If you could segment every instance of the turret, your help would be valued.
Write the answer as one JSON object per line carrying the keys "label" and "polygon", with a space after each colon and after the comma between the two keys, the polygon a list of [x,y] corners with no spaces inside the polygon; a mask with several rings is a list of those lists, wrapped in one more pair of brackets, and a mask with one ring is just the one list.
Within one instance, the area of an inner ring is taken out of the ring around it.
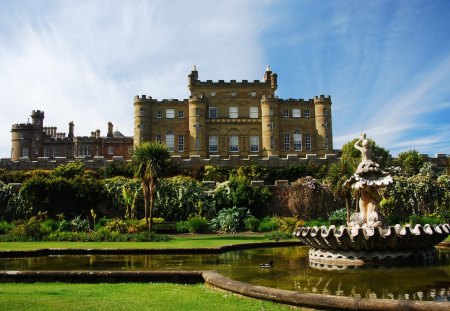
{"label": "turret", "polygon": [[31,114],[32,122],[33,126],[37,129],[41,129],[43,128],[44,112],[39,110],[33,110]]}
{"label": "turret", "polygon": [[142,142],[149,141],[155,138],[151,137],[152,121],[151,123],[152,115],[152,105],[153,101],[151,96],[141,95],[143,96],[135,96],[134,101],[134,147],[138,146]]}
{"label": "turret", "polygon": [[195,65],[194,66],[194,67],[190,74],[188,76],[188,86],[191,92],[193,91],[193,86],[194,88],[195,83],[198,79],[198,72]]}
{"label": "turret", "polygon": [[315,146],[318,155],[323,155],[328,153],[332,153],[333,149],[332,123],[331,108],[331,97],[329,96],[320,95],[314,97],[315,114],[316,131],[316,137]]}
{"label": "turret", "polygon": [[190,149],[190,155],[199,155],[202,157],[206,157],[206,101],[204,97],[196,96],[194,95],[189,98],[188,104],[189,106],[189,121],[190,143],[189,141]]}
{"label": "turret", "polygon": [[113,136],[113,126],[112,122],[108,122],[108,126],[107,137],[112,138]]}
{"label": "turret", "polygon": [[263,156],[278,155],[279,144],[278,140],[279,136],[278,111],[278,99],[264,95],[261,100],[261,124],[262,144]]}
{"label": "turret", "polygon": [[264,82],[269,83],[270,83],[271,89],[271,94],[267,94],[273,97],[277,88],[277,74],[272,72],[269,65],[268,67],[267,65],[266,71],[263,78]]}

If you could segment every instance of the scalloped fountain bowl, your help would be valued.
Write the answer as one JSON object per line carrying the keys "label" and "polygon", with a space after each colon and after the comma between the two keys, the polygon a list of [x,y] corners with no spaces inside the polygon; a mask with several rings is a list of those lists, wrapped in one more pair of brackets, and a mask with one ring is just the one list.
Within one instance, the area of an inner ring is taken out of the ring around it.
{"label": "scalloped fountain bowl", "polygon": [[351,227],[342,226],[337,228],[333,225],[329,227],[299,227],[293,234],[306,245],[310,246],[309,255],[310,262],[314,265],[318,267],[323,264],[334,265],[361,265],[402,260],[409,259],[404,263],[410,263],[410,260],[432,262],[435,255],[434,246],[446,239],[450,232],[450,227],[448,224],[436,225],[417,225],[413,228],[408,226],[404,227],[397,225],[386,228],[379,227],[375,228]]}

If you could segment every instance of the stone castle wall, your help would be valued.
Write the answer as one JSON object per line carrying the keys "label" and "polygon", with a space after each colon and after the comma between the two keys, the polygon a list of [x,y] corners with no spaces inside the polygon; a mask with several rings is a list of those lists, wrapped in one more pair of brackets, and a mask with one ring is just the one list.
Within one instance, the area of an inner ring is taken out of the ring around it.
{"label": "stone castle wall", "polygon": [[[212,156],[209,158],[202,158],[198,156],[192,156],[186,159],[176,156],[171,157],[172,162],[178,164],[180,168],[186,168],[199,167],[209,165],[224,167],[230,167],[249,166],[253,164],[257,164],[263,167],[285,167],[305,164],[312,161],[316,164],[331,164],[340,160],[335,154],[328,154],[320,158],[315,154],[307,154],[306,157],[300,157],[296,155],[289,155],[284,158],[276,156],[270,156],[266,158],[262,158],[257,156],[249,156],[246,158],[242,158],[237,155],[226,158],[222,158],[219,156]],[[102,168],[111,163],[127,163],[131,161],[121,156],[115,156],[110,160],[98,155],[92,159],[78,158],[70,159],[63,157],[52,159],[41,157],[34,161],[30,161],[29,158],[21,158],[17,161],[7,158],[0,158],[0,169],[14,170],[53,169],[60,165],[76,161],[80,161],[84,162],[87,169],[97,169]],[[444,167],[448,165],[449,157],[445,154],[436,154],[435,158],[424,154],[425,161],[433,162],[439,166]]]}

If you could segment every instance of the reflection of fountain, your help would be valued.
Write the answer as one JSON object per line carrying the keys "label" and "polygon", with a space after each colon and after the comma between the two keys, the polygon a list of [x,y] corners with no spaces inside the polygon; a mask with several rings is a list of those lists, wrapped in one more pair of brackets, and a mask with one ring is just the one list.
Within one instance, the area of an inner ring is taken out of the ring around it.
{"label": "reflection of fountain", "polygon": [[417,225],[413,228],[408,226],[403,227],[398,224],[392,227],[388,226],[384,216],[379,211],[380,196],[377,189],[391,184],[393,180],[389,174],[381,170],[378,164],[373,161],[369,144],[364,133],[355,144],[355,148],[361,151],[362,160],[353,176],[345,182],[359,192],[359,212],[352,215],[348,226],[334,227],[300,227],[294,233],[302,242],[311,247],[309,254],[310,262],[344,265],[362,265],[390,261],[400,259],[411,259],[428,262],[434,258],[433,246],[442,241],[450,234],[450,226],[446,224],[433,226],[427,225]]}

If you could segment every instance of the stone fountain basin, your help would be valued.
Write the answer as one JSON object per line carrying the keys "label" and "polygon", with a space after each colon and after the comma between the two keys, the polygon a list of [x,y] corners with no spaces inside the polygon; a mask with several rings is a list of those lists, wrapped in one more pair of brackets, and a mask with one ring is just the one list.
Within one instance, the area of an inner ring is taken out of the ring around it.
{"label": "stone fountain basin", "polygon": [[383,228],[379,227],[375,228],[353,227],[340,226],[339,228],[333,225],[329,227],[324,226],[320,227],[300,227],[294,231],[294,235],[303,243],[316,249],[327,250],[352,251],[398,250],[427,249],[445,240],[450,233],[450,228],[449,224],[432,225],[427,224],[423,226],[419,224],[413,227],[398,225]]}

